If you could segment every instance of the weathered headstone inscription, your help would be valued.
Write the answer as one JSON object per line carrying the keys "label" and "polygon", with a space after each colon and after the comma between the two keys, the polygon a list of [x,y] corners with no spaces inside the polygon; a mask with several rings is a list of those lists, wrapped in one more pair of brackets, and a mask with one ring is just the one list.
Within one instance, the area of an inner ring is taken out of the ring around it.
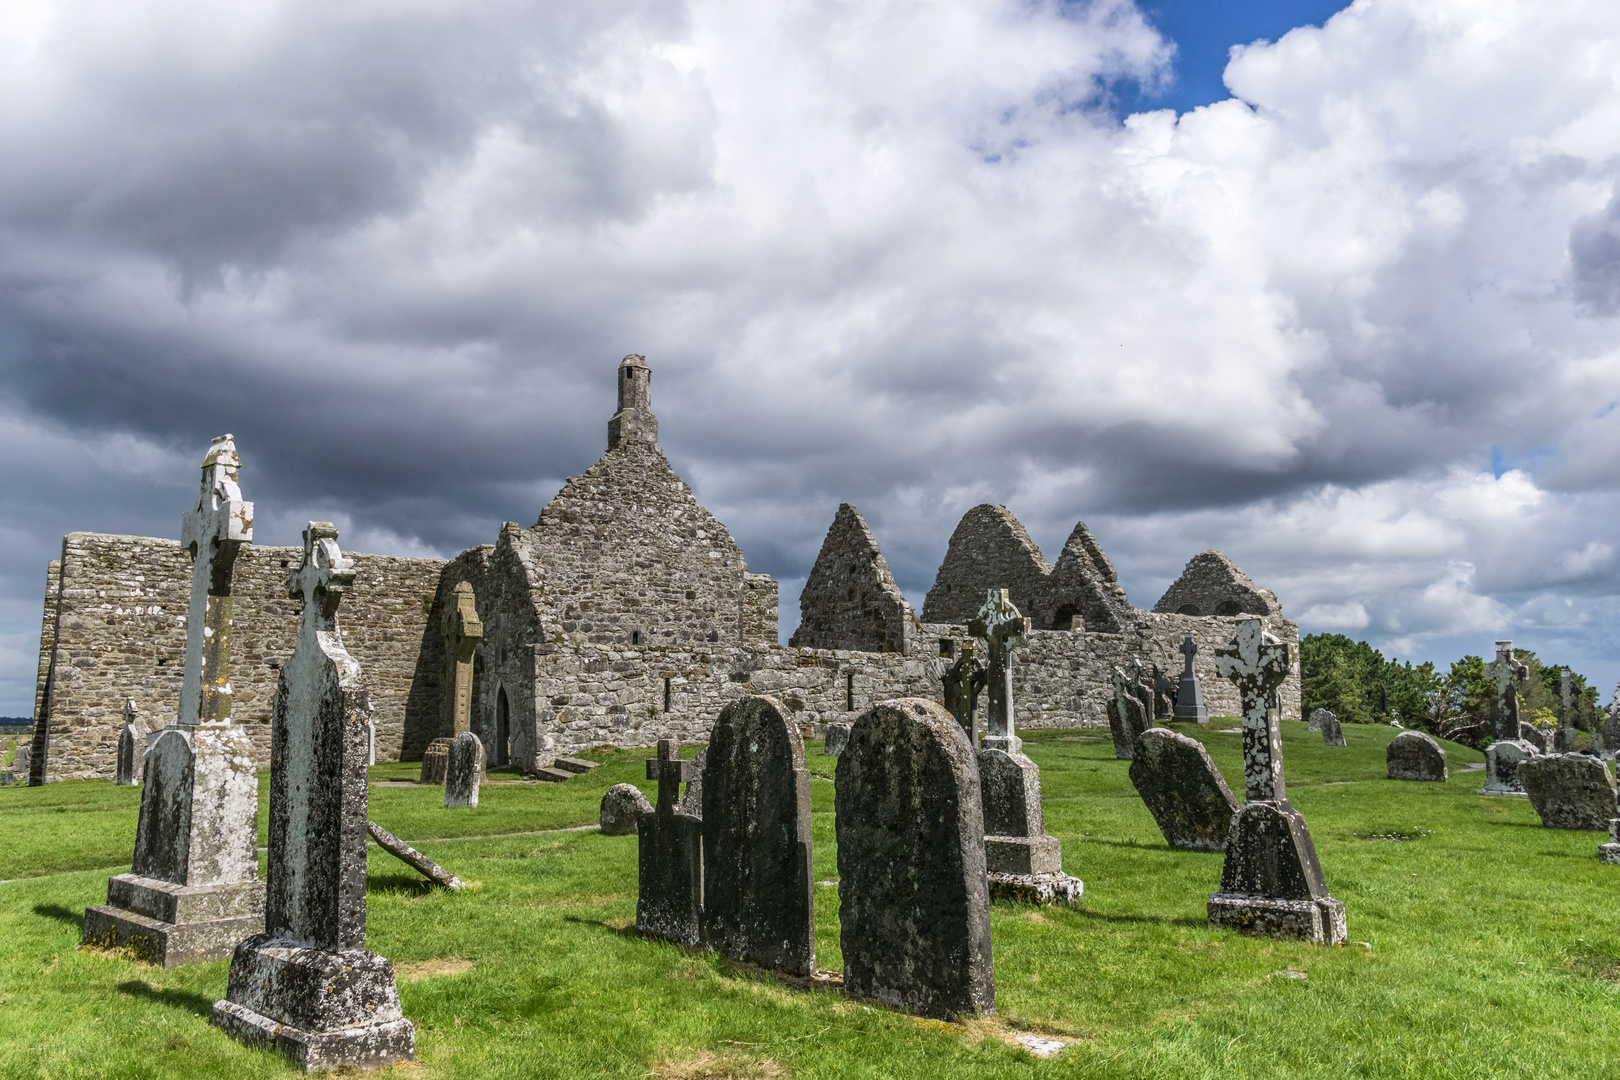
{"label": "weathered headstone inscription", "polygon": [[988,659],[989,702],[988,727],[978,758],[982,810],[986,829],[985,854],[992,894],[1037,902],[1075,902],[1084,890],[1081,881],[1062,871],[1061,842],[1045,833],[1039,767],[1022,752],[1022,741],[1015,735],[1012,678],[1014,655],[1027,625],[1005,589],[992,589],[975,619],[970,622],[969,631],[980,643]]}
{"label": "weathered headstone inscription", "polygon": [[231,435],[214,439],[202,465],[201,487],[195,508],[183,517],[182,541],[190,550],[193,563],[185,669],[176,719],[153,742],[144,759],[144,780],[132,871],[109,879],[107,904],[87,908],[83,936],[87,944],[130,948],[145,959],[166,967],[227,956],[239,940],[262,929],[266,887],[257,880],[257,783],[251,739],[231,718],[231,575],[241,546],[252,541],[253,506],[241,499],[238,458]]}
{"label": "weathered headstone inscription", "polygon": [[1200,741],[1157,726],[1142,733],[1129,769],[1130,779],[1155,820],[1170,847],[1183,850],[1224,851],[1238,803]]}
{"label": "weathered headstone inscription", "polygon": [[344,649],[336,615],[343,593],[356,577],[352,560],[343,556],[332,524],[311,521],[304,531],[304,560],[288,579],[288,594],[303,601],[298,645],[280,673],[273,714],[270,792],[268,898],[264,931],[238,944],[232,957],[226,998],[215,1003],[213,1021],[246,1043],[269,1044],[309,1072],[340,1068],[379,1068],[414,1058],[414,1026],[403,1017],[391,962],[365,949],[368,725],[371,710],[359,665]]}
{"label": "weathered headstone inscription", "polygon": [[963,728],[973,747],[978,748],[983,734],[977,709],[978,697],[989,679],[983,665],[974,654],[974,642],[963,642],[959,657],[943,676],[943,695],[946,708]]}
{"label": "weathered headstone inscription", "polygon": [[975,756],[959,724],[937,704],[920,699],[899,699],[879,704],[858,717],[837,767],[835,800],[841,931],[845,990],[914,1014],[944,1019],[985,1015],[994,1011],[994,986],[980,789]]}
{"label": "weathered headstone inscription", "polygon": [[446,772],[444,805],[447,809],[477,807],[480,783],[485,763],[485,752],[481,740],[469,731],[463,731],[452,739]]}
{"label": "weathered headstone inscription", "polygon": [[1532,805],[1546,828],[1593,831],[1606,831],[1617,812],[1617,791],[1615,783],[1603,761],[1596,757],[1574,753],[1539,756],[1520,765],[1518,775]]}
{"label": "weathered headstone inscription", "polygon": [[1179,680],[1173,718],[1177,721],[1207,724],[1209,719],[1207,708],[1204,702],[1201,683],[1194,671],[1193,659],[1199,650],[1193,634],[1185,634],[1184,640],[1179,650],[1184,658],[1184,666]]}
{"label": "weathered headstone inscription", "polygon": [[704,941],[727,957],[803,976],[813,974],[815,957],[810,782],[800,731],[780,704],[769,697],[751,696],[726,704],[713,728],[703,770],[703,898],[701,921]]}
{"label": "weathered headstone inscription", "polygon": [[1116,759],[1128,760],[1132,759],[1135,742],[1149,726],[1140,699],[1131,691],[1125,673],[1117,667],[1112,667],[1109,675],[1112,692],[1106,704]]}
{"label": "weathered headstone inscription", "polygon": [[599,813],[599,824],[601,832],[606,835],[635,835],[637,831],[637,820],[641,814],[651,812],[653,807],[639,788],[632,784],[622,783],[611,786],[602,798]]}
{"label": "weathered headstone inscription", "polygon": [[698,775],[691,761],[678,760],[678,743],[665,739],[658,742],[657,759],[647,760],[647,779],[657,781],[658,795],[654,811],[641,815],[637,822],[639,882],[636,925],[639,932],[686,944],[697,944],[700,939],[700,913],[702,898],[702,820],[679,810],[680,785],[695,780]]}
{"label": "weathered headstone inscription", "polygon": [[133,700],[126,700],[123,711],[124,724],[120,731],[117,754],[116,781],[117,785],[139,785],[144,774],[145,737],[144,724],[140,718],[138,706]]}
{"label": "weathered headstone inscription", "polygon": [[1304,817],[1287,801],[1278,719],[1268,704],[1274,690],[1287,677],[1293,665],[1289,647],[1266,633],[1260,618],[1239,621],[1232,645],[1215,651],[1217,671],[1236,685],[1242,700],[1246,801],[1233,818],[1219,893],[1208,898],[1209,923],[1251,933],[1335,944],[1342,944],[1347,936],[1344,905],[1330,896]]}
{"label": "weathered headstone inscription", "polygon": [[1413,731],[1403,731],[1392,740],[1386,751],[1387,777],[1393,780],[1444,782],[1448,779],[1447,754],[1437,741],[1425,733]]}
{"label": "weathered headstone inscription", "polygon": [[1511,641],[1497,641],[1496,657],[1490,667],[1495,689],[1492,717],[1496,740],[1486,751],[1486,782],[1479,794],[1523,796],[1525,791],[1517,776],[1519,766],[1536,755],[1536,748],[1521,737],[1518,691],[1529,674],[1527,666],[1517,660]]}

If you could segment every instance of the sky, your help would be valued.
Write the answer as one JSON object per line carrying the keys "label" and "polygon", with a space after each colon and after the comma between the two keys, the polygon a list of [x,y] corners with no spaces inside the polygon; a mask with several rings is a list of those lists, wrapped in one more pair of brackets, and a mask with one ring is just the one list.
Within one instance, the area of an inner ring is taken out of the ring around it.
{"label": "sky", "polygon": [[1610,688],[1620,677],[1620,321],[1620,5],[1469,0],[1148,4],[1046,0],[745,0],[354,0],[16,2],[0,15],[0,715],[31,712],[45,566],[70,530],[177,537],[210,436],[235,433],[259,543],[293,544],[307,519],[335,520],[347,550],[445,557],[524,522],[604,451],[618,359],[646,354],[665,453],[762,570],[782,582],[784,637],[796,625],[796,597],[840,501],[860,506],[906,594],[920,604],[960,514],[982,501],[1008,504],[1051,558],[1082,518],[1115,562],[1132,602],[1149,608],[1195,553],[1219,547],[1278,598],[1304,632],[1345,632],[1403,660],[1447,662],[1507,637]]}

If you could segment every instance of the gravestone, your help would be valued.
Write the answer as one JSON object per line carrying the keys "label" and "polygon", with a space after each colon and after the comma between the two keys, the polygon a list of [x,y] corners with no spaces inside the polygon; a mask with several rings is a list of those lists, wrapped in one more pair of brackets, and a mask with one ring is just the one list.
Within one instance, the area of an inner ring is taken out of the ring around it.
{"label": "gravestone", "polygon": [[1448,777],[1447,754],[1437,741],[1425,733],[1414,731],[1404,731],[1392,740],[1386,751],[1387,778],[1396,780],[1445,782]]}
{"label": "gravestone", "polygon": [[480,780],[484,772],[485,752],[481,740],[469,731],[462,731],[452,740],[446,772],[444,808],[473,808],[478,806]]}
{"label": "gravestone", "polygon": [[812,862],[810,779],[800,732],[779,703],[769,697],[751,696],[726,704],[713,729],[702,774],[703,898],[701,920],[704,941],[728,958],[807,977],[814,972],[815,950]]}
{"label": "gravestone", "polygon": [[132,700],[126,700],[123,711],[124,724],[120,731],[117,754],[116,784],[126,786],[140,785],[144,772],[145,738],[144,723],[140,721],[138,705]]}
{"label": "gravestone", "polygon": [[691,777],[686,785],[684,793],[678,805],[681,812],[700,820],[703,815],[703,776],[707,761],[707,746],[695,753],[691,761],[690,769]]}
{"label": "gravestone", "polygon": [[1347,935],[1344,906],[1329,894],[1305,819],[1287,800],[1278,720],[1268,701],[1292,669],[1291,648],[1265,632],[1261,619],[1240,620],[1231,646],[1215,650],[1217,671],[1236,685],[1242,701],[1246,801],[1234,816],[1225,855],[1220,892],[1208,898],[1209,923],[1255,934],[1342,945]]}
{"label": "gravestone", "polygon": [[683,812],[678,806],[680,784],[692,782],[699,775],[692,761],[678,760],[678,743],[667,739],[658,741],[657,759],[647,761],[647,779],[657,781],[658,793],[655,809],[638,817],[638,874],[637,931],[685,944],[697,944],[700,939],[700,912],[702,899],[701,846],[701,819]]}
{"label": "gravestone", "polygon": [[1606,710],[1606,715],[1600,726],[1600,736],[1604,756],[1612,759],[1620,749],[1620,685],[1617,685],[1610,704]]}
{"label": "gravestone", "polygon": [[1610,864],[1620,864],[1620,817],[1612,818],[1609,824],[1609,842],[1599,846],[1599,855],[1600,861]]}
{"label": "gravestone", "polygon": [[167,968],[227,956],[239,940],[263,929],[265,885],[257,879],[257,781],[252,740],[231,717],[232,574],[239,550],[252,539],[253,505],[242,500],[238,481],[240,465],[231,435],[216,437],[203,461],[198,503],[182,520],[182,540],[193,560],[185,666],[176,718],[152,743],[144,758],[143,787],[132,870],[109,879],[107,904],[87,908],[84,925],[85,944],[130,948],[137,956]]}
{"label": "gravestone", "polygon": [[1150,726],[1155,714],[1154,690],[1149,669],[1140,657],[1133,657],[1127,666],[1128,688],[1141,704],[1145,723],[1143,727]]}
{"label": "gravestone", "polygon": [[1045,833],[1039,767],[1022,752],[1022,741],[1015,735],[1012,681],[1014,655],[1027,625],[1005,589],[992,589],[969,629],[988,658],[987,684],[988,688],[987,732],[977,756],[982,811],[986,829],[985,852],[991,895],[1040,903],[1076,901],[1084,890],[1081,881],[1062,871],[1061,842]]}
{"label": "gravestone", "polygon": [[1157,726],[1144,732],[1137,744],[1137,752],[1130,765],[1129,776],[1170,847],[1182,850],[1221,852],[1226,848],[1232,819],[1239,806],[1203,745],[1195,739]]}
{"label": "gravestone", "polygon": [[441,627],[445,652],[445,683],[440,731],[449,730],[451,739],[470,730],[471,707],[476,648],[483,635],[483,627],[477,614],[475,592],[471,582],[461,581],[455,586],[452,603],[442,612]]}
{"label": "gravestone", "polygon": [[1592,831],[1605,831],[1618,812],[1616,784],[1601,759],[1587,755],[1571,753],[1539,756],[1520,765],[1518,775],[1532,805],[1547,828]]}
{"label": "gravestone", "polygon": [[425,748],[418,783],[439,785],[444,783],[448,767],[451,739],[446,737],[432,739]]}
{"label": "gravestone", "polygon": [[1527,743],[1539,754],[1544,754],[1550,752],[1549,739],[1547,733],[1528,721],[1520,721],[1518,739]]}
{"label": "gravestone", "polygon": [[23,742],[19,745],[13,760],[12,771],[15,776],[20,778],[26,784],[30,775],[31,755],[31,743]]}
{"label": "gravestone", "polygon": [[1184,666],[1179,680],[1173,718],[1181,722],[1209,723],[1209,715],[1203,697],[1201,682],[1194,671],[1193,659],[1199,650],[1193,634],[1185,634],[1184,640],[1179,650],[1184,658]]}
{"label": "gravestone", "polygon": [[1316,710],[1325,714],[1321,720],[1321,731],[1325,746],[1343,747],[1347,746],[1341,725],[1334,714],[1326,710]]}
{"label": "gravestone", "polygon": [[1517,660],[1511,641],[1497,641],[1496,657],[1489,668],[1496,688],[1491,713],[1496,742],[1486,749],[1486,784],[1477,792],[1483,794],[1513,796],[1525,796],[1525,791],[1517,776],[1518,766],[1536,756],[1536,746],[1521,737],[1518,690],[1529,674],[1526,666]]}
{"label": "gravestone", "polygon": [[1134,743],[1149,726],[1140,699],[1130,691],[1125,673],[1117,667],[1112,667],[1109,675],[1112,692],[1106,704],[1116,759],[1129,760],[1133,757]]}
{"label": "gravestone", "polygon": [[1335,715],[1325,708],[1318,707],[1310,715],[1308,721],[1308,730],[1321,733],[1324,729],[1324,722],[1328,719],[1336,719]]}
{"label": "gravestone", "polygon": [[1151,667],[1151,679],[1153,691],[1154,716],[1155,720],[1172,719],[1172,700],[1176,687],[1161,671],[1155,662]]}
{"label": "gravestone", "polygon": [[957,720],[969,738],[971,747],[979,748],[983,733],[977,708],[977,701],[988,680],[988,675],[982,664],[974,654],[974,644],[971,640],[963,643],[959,657],[942,678],[945,707]]}
{"label": "gravestone", "polygon": [[912,698],[879,703],[857,719],[836,770],[835,821],[845,990],[916,1015],[945,1019],[987,1015],[995,1009],[983,820],[976,757],[958,722],[934,702]]}
{"label": "gravestone", "polygon": [[371,709],[360,666],[345,650],[336,614],[346,589],[355,579],[353,560],[343,556],[332,524],[311,521],[305,529],[302,563],[287,576],[287,594],[303,603],[297,646],[280,673],[272,714],[268,892],[264,931],[239,943],[232,957],[226,997],[214,1005],[213,1021],[245,1043],[269,1045],[309,1072],[340,1068],[380,1068],[414,1058],[414,1026],[403,1017],[391,962],[366,950],[367,738]]}
{"label": "gravestone", "polygon": [[839,756],[847,742],[850,729],[850,724],[833,722],[827,724],[823,756]]}
{"label": "gravestone", "polygon": [[429,879],[453,891],[458,891],[465,888],[465,883],[430,859],[374,822],[367,822],[367,831],[379,846]]}
{"label": "gravestone", "polygon": [[599,814],[600,831],[606,835],[634,835],[637,831],[637,821],[640,815],[652,811],[652,805],[636,785],[621,783],[609,788],[602,798]]}

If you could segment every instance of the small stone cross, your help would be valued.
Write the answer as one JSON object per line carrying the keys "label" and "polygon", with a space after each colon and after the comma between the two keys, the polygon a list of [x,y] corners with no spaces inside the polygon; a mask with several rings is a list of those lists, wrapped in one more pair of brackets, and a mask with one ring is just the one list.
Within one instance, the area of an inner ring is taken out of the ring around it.
{"label": "small stone cross", "polygon": [[309,635],[311,648],[319,648],[314,635],[337,633],[336,613],[345,590],[354,580],[356,575],[352,559],[344,556],[337,543],[338,531],[332,523],[311,521],[303,532],[304,550],[302,564],[287,577],[286,586],[288,595],[303,602],[300,643]]}
{"label": "small stone cross", "polygon": [[1184,679],[1194,677],[1194,658],[1199,650],[1193,634],[1185,634],[1183,642],[1178,651],[1184,656],[1184,669],[1182,675]]}
{"label": "small stone cross", "polygon": [[253,504],[242,500],[238,482],[240,462],[231,434],[215,437],[203,462],[200,491],[195,508],[183,516],[181,542],[190,552],[193,563],[187,626],[186,660],[176,723],[178,727],[227,726],[231,720],[230,650],[232,578],[234,563],[242,545],[252,541]]}
{"label": "small stone cross", "polygon": [[1214,650],[1217,674],[1234,682],[1242,698],[1246,799],[1250,801],[1281,801],[1286,799],[1279,725],[1275,714],[1268,707],[1274,690],[1287,678],[1292,668],[1291,648],[1265,631],[1261,619],[1245,619],[1238,623],[1232,645]]}
{"label": "small stone cross", "polygon": [[646,759],[646,779],[658,781],[657,813],[663,818],[673,814],[680,798],[680,784],[690,782],[698,778],[695,760],[678,760],[679,745],[676,741],[665,739],[658,742],[656,759]]}
{"label": "small stone cross", "polygon": [[969,626],[969,633],[984,646],[987,657],[988,718],[989,738],[1014,738],[1014,705],[1011,680],[1013,651],[1020,645],[1027,626],[1026,620],[1011,601],[1008,589],[990,589],[985,603]]}
{"label": "small stone cross", "polygon": [[956,719],[970,739],[972,747],[977,751],[982,733],[980,720],[976,707],[978,697],[987,683],[987,673],[974,654],[974,642],[965,641],[962,646],[959,658],[944,674],[942,679],[946,708]]}
{"label": "small stone cross", "polygon": [[1519,736],[1519,711],[1518,690],[1529,674],[1527,666],[1517,660],[1512,641],[1496,641],[1496,658],[1490,666],[1496,689],[1495,714],[1495,737],[1502,740],[1517,740]]}

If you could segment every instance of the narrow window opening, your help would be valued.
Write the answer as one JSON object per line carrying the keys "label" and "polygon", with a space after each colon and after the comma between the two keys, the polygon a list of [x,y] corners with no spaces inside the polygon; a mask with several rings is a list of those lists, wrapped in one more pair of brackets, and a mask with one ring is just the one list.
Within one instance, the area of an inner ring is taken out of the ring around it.
{"label": "narrow window opening", "polygon": [[641,644],[641,634],[639,630],[634,630],[631,634],[631,645],[637,645]]}
{"label": "narrow window opening", "polygon": [[672,683],[670,677],[665,677],[663,681],[664,685],[663,695],[663,711],[666,713],[670,712],[672,701]]}
{"label": "narrow window opening", "polygon": [[954,657],[955,649],[955,644],[951,639],[945,638],[940,638],[938,644],[939,656],[946,658]]}
{"label": "narrow window opening", "polygon": [[854,674],[850,673],[846,675],[846,711],[854,711],[855,707],[854,688]]}

